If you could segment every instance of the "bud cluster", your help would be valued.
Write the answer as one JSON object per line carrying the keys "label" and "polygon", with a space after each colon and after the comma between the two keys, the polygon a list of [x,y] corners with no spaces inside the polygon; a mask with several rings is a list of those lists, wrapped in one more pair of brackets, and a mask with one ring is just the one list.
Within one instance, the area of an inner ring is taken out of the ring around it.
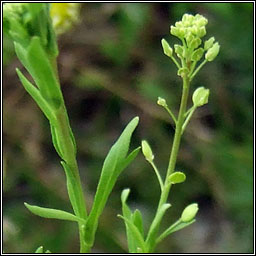
{"label": "bud cluster", "polygon": [[206,30],[205,26],[207,25],[208,21],[206,18],[201,15],[198,14],[194,16],[189,14],[184,14],[181,21],[175,22],[175,26],[171,26],[170,29],[171,34],[180,38],[180,39],[184,39],[185,38],[187,42],[192,42],[193,40],[200,41],[197,39],[199,39],[206,35]]}
{"label": "bud cluster", "polygon": [[50,5],[47,3],[5,3],[3,6],[3,27],[4,31],[14,42],[19,44],[26,48],[27,48],[31,41],[32,37],[37,37],[40,39],[42,47],[49,53],[56,56],[57,54],[57,46],[54,32],[53,30],[49,12]]}
{"label": "bud cluster", "polygon": [[[220,47],[218,42],[215,42],[215,38],[213,37],[205,41],[203,45],[202,39],[206,34],[206,27],[208,20],[200,14],[196,14],[195,16],[188,14],[184,14],[181,21],[176,22],[175,25],[170,27],[170,33],[178,38],[182,41],[182,45],[174,44],[174,50],[168,43],[165,39],[161,40],[164,54],[173,59],[179,70],[178,75],[182,77],[192,74],[194,68],[196,63],[201,60],[205,52],[205,61],[213,61],[218,54]],[[178,58],[181,60],[182,66],[178,65],[173,55],[173,52],[175,52]],[[191,66],[192,62],[194,65]]]}

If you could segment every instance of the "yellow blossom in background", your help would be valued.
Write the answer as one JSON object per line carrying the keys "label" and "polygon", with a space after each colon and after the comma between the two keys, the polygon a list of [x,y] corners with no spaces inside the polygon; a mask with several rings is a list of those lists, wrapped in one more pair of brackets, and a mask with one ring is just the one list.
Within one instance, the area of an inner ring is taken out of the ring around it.
{"label": "yellow blossom in background", "polygon": [[79,18],[80,3],[51,3],[51,6],[50,13],[55,31],[56,31],[56,34],[61,34],[65,32],[71,28],[74,24],[78,22]]}

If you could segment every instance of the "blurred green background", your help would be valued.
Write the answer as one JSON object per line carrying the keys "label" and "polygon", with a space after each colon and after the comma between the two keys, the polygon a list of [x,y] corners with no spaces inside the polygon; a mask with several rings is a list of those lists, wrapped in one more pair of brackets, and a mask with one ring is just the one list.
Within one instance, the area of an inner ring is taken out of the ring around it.
{"label": "blurred green background", "polygon": [[[131,147],[136,148],[142,139],[147,139],[151,145],[155,155],[155,160],[163,176],[167,165],[174,132],[167,113],[155,103],[158,96],[164,97],[176,114],[181,94],[181,80],[176,74],[176,66],[163,54],[160,41],[163,37],[172,45],[178,41],[169,34],[169,26],[181,18],[184,13],[201,14],[208,18],[206,39],[213,35],[221,46],[220,54],[214,61],[206,65],[192,83],[191,92],[201,85],[211,89],[209,104],[199,109],[189,125],[182,141],[176,170],[186,172],[187,181],[172,188],[169,200],[173,207],[167,212],[162,228],[166,228],[178,218],[185,206],[198,201],[200,210],[195,224],[170,236],[157,248],[157,252],[176,253],[253,253],[253,247],[253,3],[81,3],[81,22],[70,31],[59,38],[59,70],[62,88],[71,123],[78,145],[78,161],[89,208],[92,202],[103,161],[109,149],[130,119],[138,115],[141,121],[134,134]],[[24,201],[41,206],[71,210],[66,190],[64,173],[52,145],[48,122],[31,98],[24,90],[15,73],[15,67],[22,67],[14,55],[12,43],[4,37],[3,125],[4,192],[3,197],[3,239],[5,253],[32,253],[40,244],[53,252],[79,252],[77,225],[73,223],[45,219],[32,215],[23,205]],[[100,221],[93,252],[122,253],[127,252],[124,224],[116,215],[121,212],[120,194],[123,189],[129,187],[131,192],[128,202],[133,209],[138,208],[142,211],[146,230],[155,212],[159,197],[159,186],[153,171],[140,153],[133,163],[122,173],[111,195]]]}

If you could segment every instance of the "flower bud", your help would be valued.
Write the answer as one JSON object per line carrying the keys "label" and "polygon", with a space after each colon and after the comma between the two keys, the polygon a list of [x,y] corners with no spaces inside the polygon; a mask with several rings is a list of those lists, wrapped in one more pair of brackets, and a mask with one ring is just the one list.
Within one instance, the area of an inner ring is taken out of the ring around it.
{"label": "flower bud", "polygon": [[203,26],[207,25],[208,21],[206,18],[199,14],[198,13],[195,17],[195,23],[199,26]]}
{"label": "flower bud", "polygon": [[188,47],[194,49],[195,49],[200,46],[201,42],[202,42],[200,38],[196,37],[198,38],[195,38],[192,40],[188,42]]}
{"label": "flower bud", "polygon": [[213,61],[215,59],[219,52],[220,46],[218,42],[214,43],[214,44],[210,49],[209,48],[205,55],[205,59],[208,61]]}
{"label": "flower bud", "polygon": [[175,44],[174,46],[175,52],[178,56],[179,58],[184,57],[184,49],[181,45]]}
{"label": "flower bud", "polygon": [[177,28],[173,26],[171,26],[170,29],[170,33],[175,36],[179,37],[179,32],[178,28]]}
{"label": "flower bud", "polygon": [[189,14],[184,14],[182,18],[182,21],[185,26],[189,26],[193,23],[194,19],[194,16]]}
{"label": "flower bud", "polygon": [[165,99],[160,97],[158,97],[158,99],[157,104],[164,107],[167,107],[167,104]]}
{"label": "flower bud", "polygon": [[200,87],[196,89],[193,94],[192,98],[194,106],[199,107],[204,105],[208,103],[209,93],[210,93],[209,89],[205,89],[204,87]]}
{"label": "flower bud", "polygon": [[188,205],[183,211],[181,217],[181,221],[184,222],[188,222],[192,221],[195,217],[198,211],[199,210],[198,205],[197,203],[195,203]]}
{"label": "flower bud", "polygon": [[189,73],[189,72],[188,68],[184,67],[185,68],[180,68],[177,73],[179,76],[184,77]]}
{"label": "flower bud", "polygon": [[197,34],[197,36],[201,38],[202,37],[206,35],[206,31],[205,26],[203,26],[199,28]]}
{"label": "flower bud", "polygon": [[216,38],[212,37],[211,38],[206,41],[205,41],[204,45],[204,49],[207,50],[212,47],[215,40],[215,39]]}
{"label": "flower bud", "polygon": [[146,160],[150,162],[152,162],[154,158],[154,156],[150,147],[147,141],[145,140],[143,140],[141,144],[142,145],[142,149],[143,155],[144,155]]}
{"label": "flower bud", "polygon": [[169,57],[171,57],[173,52],[173,50],[165,39],[162,39],[161,41],[164,53],[166,55]]}
{"label": "flower bud", "polygon": [[204,52],[203,48],[199,48],[193,52],[191,57],[192,61],[199,61],[203,55]]}

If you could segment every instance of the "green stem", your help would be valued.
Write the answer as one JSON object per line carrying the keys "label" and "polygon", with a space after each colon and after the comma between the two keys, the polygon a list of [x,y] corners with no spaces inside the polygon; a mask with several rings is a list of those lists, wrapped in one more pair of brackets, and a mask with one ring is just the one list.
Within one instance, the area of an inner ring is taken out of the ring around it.
{"label": "green stem", "polygon": [[175,133],[169,163],[165,180],[163,189],[161,193],[160,199],[155,217],[152,223],[154,223],[154,220],[158,219],[158,221],[157,225],[151,226],[147,237],[146,242],[148,246],[148,252],[153,252],[154,249],[156,245],[156,236],[158,232],[161,220],[158,216],[160,212],[161,206],[167,202],[167,200],[171,186],[171,185],[172,184],[168,183],[168,178],[170,175],[174,170],[176,163],[178,153],[182,134],[182,128],[184,121],[187,106],[187,102],[189,93],[189,85],[190,85],[188,77],[184,77],[183,80],[183,88],[181,101],[178,118],[177,120]]}
{"label": "green stem", "polygon": [[[70,134],[70,128],[68,116],[64,104],[56,113],[57,124],[56,125],[56,130],[58,134],[58,138],[60,145],[63,159],[68,166],[75,180],[74,184],[72,184],[75,198],[75,202],[76,206],[77,212],[74,213],[81,218],[86,219],[87,215],[87,211],[86,210],[84,194],[82,188],[76,157],[76,150]],[[90,248],[86,245],[83,239],[83,235],[84,231],[82,226],[83,225],[79,224],[80,248],[80,252],[89,252]]]}
{"label": "green stem", "polygon": [[149,163],[152,165],[152,166],[154,170],[156,175],[159,182],[159,184],[162,192],[163,188],[163,182],[160,174],[156,166],[153,161]]}
{"label": "green stem", "polygon": [[187,126],[193,114],[196,109],[196,108],[194,105],[191,110],[186,118],[186,119],[182,127],[182,135]]}
{"label": "green stem", "polygon": [[192,80],[199,71],[207,62],[206,58],[197,68],[194,72],[190,77],[190,83]]}

